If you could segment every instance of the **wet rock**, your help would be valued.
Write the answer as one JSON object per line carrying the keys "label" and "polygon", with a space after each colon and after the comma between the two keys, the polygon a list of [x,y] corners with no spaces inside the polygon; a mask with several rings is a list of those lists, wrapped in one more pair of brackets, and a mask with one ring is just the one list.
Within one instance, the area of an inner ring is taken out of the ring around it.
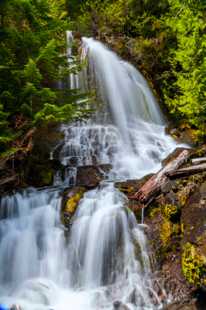
{"label": "wet rock", "polygon": [[98,186],[100,182],[104,179],[106,175],[109,171],[111,169],[111,165],[107,164],[103,164],[105,165],[91,166],[93,165],[87,166],[81,166],[77,168],[77,174],[76,185],[78,186],[82,186],[88,189],[92,189]]}
{"label": "wet rock", "polygon": [[166,132],[172,136],[178,143],[186,143],[189,145],[195,145],[195,144],[198,140],[198,138],[196,130],[190,128],[188,125],[183,123],[182,125],[177,128],[169,127],[171,128],[166,128]]}
{"label": "wet rock", "polygon": [[198,310],[197,303],[196,305],[196,300],[192,300],[188,302],[186,302],[174,303],[163,308],[165,310]]}
{"label": "wet rock", "polygon": [[128,310],[131,309],[120,301],[115,301],[113,304],[113,309],[116,310]]}
{"label": "wet rock", "polygon": [[34,139],[34,145],[31,153],[26,159],[23,164],[22,171],[24,171],[24,175],[25,183],[30,186],[39,187],[49,186],[53,184],[54,176],[57,170],[63,171],[64,167],[63,167],[58,159],[58,155],[56,153],[56,158],[53,153],[53,159],[50,159],[50,153],[59,142],[62,138],[62,133],[58,131],[57,125],[49,125],[48,127],[44,127],[40,128],[35,132]]}
{"label": "wet rock", "polygon": [[67,189],[63,192],[63,196],[61,210],[61,216],[62,222],[67,229],[69,229],[69,228],[72,223],[72,219],[75,213],[78,206],[79,202],[83,196],[86,189],[82,187],[75,187],[71,189]]}
{"label": "wet rock", "polygon": [[8,192],[9,193],[13,188],[17,188],[19,183],[19,175],[11,172],[10,174],[8,171],[4,171],[2,174],[0,170],[0,195],[4,195]]}

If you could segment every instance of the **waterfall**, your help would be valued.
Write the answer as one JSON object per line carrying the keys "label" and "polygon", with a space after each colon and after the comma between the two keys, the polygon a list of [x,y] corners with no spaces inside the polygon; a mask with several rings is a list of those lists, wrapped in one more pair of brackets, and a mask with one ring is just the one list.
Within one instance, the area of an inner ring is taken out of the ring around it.
{"label": "waterfall", "polygon": [[3,197],[1,203],[0,248],[0,301],[10,305],[17,302],[26,310],[55,309],[59,310],[72,309],[86,310],[113,309],[113,304],[123,303],[130,309],[153,309],[153,305],[151,300],[152,288],[150,281],[150,265],[147,250],[147,242],[142,224],[138,225],[133,213],[126,208],[126,197],[113,187],[113,184],[102,184],[101,188],[87,192],[81,201],[68,239],[66,237],[60,219],[60,191],[54,188],[41,190],[29,189],[11,196]]}
{"label": "waterfall", "polygon": [[[71,31],[67,31],[66,33],[67,47],[67,55],[68,61],[70,64],[71,65],[73,61],[72,50],[73,35]],[[69,86],[71,90],[79,88],[79,81],[78,74],[74,73],[70,73],[69,78]]]}
{"label": "waterfall", "polygon": [[[83,53],[88,61],[88,78],[97,89],[97,96],[103,104],[95,115],[88,121],[62,125],[61,129],[64,133],[64,141],[59,153],[60,160],[69,169],[64,185],[58,174],[58,186],[36,190],[31,188],[1,198],[0,217],[0,302],[10,305],[19,303],[23,310],[98,310],[102,309],[109,310],[115,309],[120,310],[145,310],[161,308],[161,303],[153,290],[147,240],[142,222],[138,224],[133,213],[127,207],[127,198],[114,187],[113,180],[141,177],[158,169],[161,165],[161,160],[176,147],[175,141],[165,134],[165,122],[157,103],[144,78],[133,66],[123,61],[114,53],[102,44],[92,39],[83,38]],[[78,166],[111,163],[112,168],[104,182],[96,189],[86,192],[73,218],[73,223],[69,233],[65,231],[60,219],[61,191],[71,176],[75,180],[75,170]],[[85,73],[79,76],[73,74],[69,77],[71,89],[78,87]],[[72,57],[71,44],[72,34],[68,32],[68,57]]]}
{"label": "waterfall", "polygon": [[[84,123],[78,123],[70,125],[63,125],[62,130],[64,134],[64,144],[60,153],[60,159],[64,165],[76,166],[98,164],[112,164],[112,170],[110,173],[110,179],[120,179],[139,178],[149,173],[155,172],[160,169],[162,160],[176,148],[176,144],[172,138],[164,132],[166,123],[154,96],[149,88],[148,84],[139,71],[135,69],[132,65],[122,60],[113,52],[101,43],[91,38],[82,38],[82,56],[88,60],[88,74],[87,79],[91,81],[92,86],[97,89],[98,97],[103,103],[91,120]],[[85,71],[84,74],[80,74],[79,79],[86,76]]]}

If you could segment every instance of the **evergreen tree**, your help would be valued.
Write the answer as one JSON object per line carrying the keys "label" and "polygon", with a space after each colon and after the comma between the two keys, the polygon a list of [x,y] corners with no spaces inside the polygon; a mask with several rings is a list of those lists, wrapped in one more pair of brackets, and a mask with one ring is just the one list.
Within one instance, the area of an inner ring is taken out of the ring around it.
{"label": "evergreen tree", "polygon": [[[65,0],[5,0],[0,2],[0,115],[0,148],[1,156],[8,154],[13,147],[13,141],[22,136],[29,128],[51,122],[55,122],[69,120],[81,116],[85,109],[83,105],[76,105],[75,95],[79,98],[79,93],[69,92],[67,88],[61,91],[57,87],[58,81],[66,79],[71,69],[68,64],[65,49],[65,31],[69,29],[71,24],[66,9]],[[72,64],[72,70],[78,70],[78,66],[74,66],[76,62]]]}

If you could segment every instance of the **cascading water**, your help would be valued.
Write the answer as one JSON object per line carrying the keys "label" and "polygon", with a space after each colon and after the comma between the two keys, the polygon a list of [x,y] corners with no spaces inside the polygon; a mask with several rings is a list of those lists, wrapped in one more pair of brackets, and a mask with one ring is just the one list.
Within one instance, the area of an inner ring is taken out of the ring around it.
{"label": "cascading water", "polygon": [[88,60],[89,71],[89,75],[92,85],[96,87],[98,96],[103,103],[100,112],[97,112],[93,119],[84,124],[74,124],[71,126],[63,125],[62,130],[65,136],[64,145],[60,153],[60,157],[63,164],[77,166],[81,165],[102,164],[112,164],[112,170],[110,174],[110,178],[115,179],[124,179],[141,177],[149,173],[157,171],[161,166],[161,160],[167,156],[177,146],[172,138],[165,134],[165,120],[152,93],[149,88],[147,83],[140,73],[131,65],[123,61],[114,53],[105,47],[102,43],[90,38],[83,38],[82,53]]}
{"label": "cascading water", "polygon": [[[116,189],[112,182],[104,182],[97,188],[85,194],[74,216],[70,233],[66,232],[60,220],[61,186],[39,190],[29,189],[1,199],[0,219],[0,301],[10,305],[14,303],[20,304],[23,310],[59,310],[140,309],[156,309],[162,306],[152,287],[150,264],[143,224],[138,224],[132,212],[127,209],[127,198]],[[83,43],[84,54],[88,57],[90,80],[94,82],[98,91],[98,95],[105,104],[100,114],[84,124],[63,125],[62,129],[65,134],[63,146],[60,151],[60,158],[63,164],[73,166],[73,179],[75,176],[75,167],[82,165],[111,163],[112,169],[108,176],[108,180],[140,177],[159,168],[161,160],[176,147],[174,141],[164,133],[164,120],[152,94],[142,76],[133,66],[124,62],[100,43],[92,39],[84,38]],[[73,76],[69,80],[78,78]],[[68,35],[69,41],[72,35]]]}

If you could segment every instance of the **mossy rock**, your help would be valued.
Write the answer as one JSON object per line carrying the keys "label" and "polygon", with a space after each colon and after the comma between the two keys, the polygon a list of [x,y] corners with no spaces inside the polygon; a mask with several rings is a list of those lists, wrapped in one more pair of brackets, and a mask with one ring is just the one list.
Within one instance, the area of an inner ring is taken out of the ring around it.
{"label": "mossy rock", "polygon": [[76,211],[80,201],[82,198],[86,190],[84,187],[73,187],[75,188],[65,190],[63,194],[62,204],[61,211],[61,215],[62,223],[68,228],[71,224],[72,217],[73,217]]}
{"label": "mossy rock", "polygon": [[83,196],[83,192],[79,192],[75,194],[72,197],[67,200],[66,205],[64,209],[64,212],[72,214],[74,214],[74,213],[76,210],[78,203],[82,197]]}
{"label": "mossy rock", "polygon": [[81,166],[77,167],[76,185],[80,187],[84,187],[88,189],[92,189],[97,187],[100,183],[103,179],[104,180],[111,168],[111,165],[109,164],[103,164],[99,165],[93,165]]}
{"label": "mossy rock", "polygon": [[206,183],[204,182],[199,185],[195,192],[192,194],[187,203],[182,210],[181,220],[182,234],[182,271],[185,277],[188,282],[196,287],[202,287],[206,288]]}
{"label": "mossy rock", "polygon": [[198,286],[202,286],[206,287],[206,256],[203,256],[199,251],[198,247],[188,242],[183,246],[182,251],[182,271],[186,279],[189,283],[194,285],[198,287]]}

